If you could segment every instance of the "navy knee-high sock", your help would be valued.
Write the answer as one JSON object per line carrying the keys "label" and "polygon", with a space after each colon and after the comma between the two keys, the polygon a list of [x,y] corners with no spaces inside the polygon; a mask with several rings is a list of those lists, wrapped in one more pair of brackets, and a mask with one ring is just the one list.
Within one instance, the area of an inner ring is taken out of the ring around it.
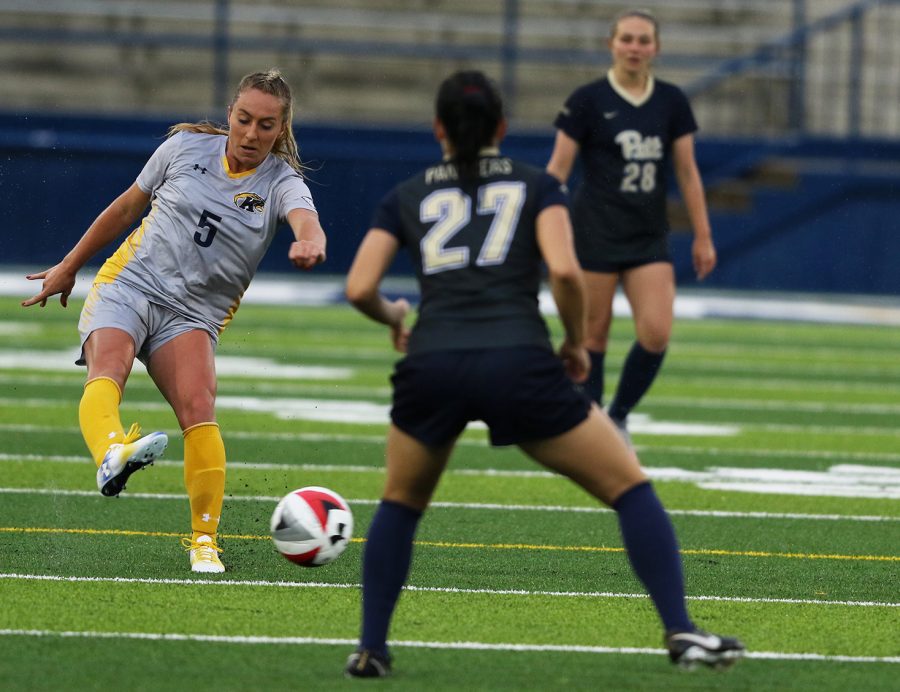
{"label": "navy knee-high sock", "polygon": [[666,352],[653,353],[643,348],[639,342],[635,341],[625,360],[614,399],[609,408],[608,412],[611,418],[624,421],[628,414],[637,404],[649,389],[658,374]]}
{"label": "navy knee-high sock", "polygon": [[618,514],[621,533],[630,562],[635,572],[647,590],[657,610],[666,630],[690,630],[694,628],[686,609],[682,568],[677,539],[667,514],[649,482],[644,482],[628,490],[612,506]]}
{"label": "navy knee-high sock", "polygon": [[583,385],[584,389],[593,401],[602,406],[604,390],[604,374],[605,352],[592,351],[588,351],[590,359],[591,367],[588,378]]}
{"label": "navy knee-high sock", "polygon": [[414,536],[422,513],[407,506],[390,501],[383,500],[376,511],[369,529],[363,559],[363,577],[361,647],[379,653],[386,653],[386,643],[391,617],[410,568]]}

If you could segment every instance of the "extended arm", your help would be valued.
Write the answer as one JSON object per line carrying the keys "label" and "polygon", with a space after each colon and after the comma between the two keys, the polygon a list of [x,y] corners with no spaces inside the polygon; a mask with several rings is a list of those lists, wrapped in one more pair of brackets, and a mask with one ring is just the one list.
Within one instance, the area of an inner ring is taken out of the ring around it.
{"label": "extended arm", "polygon": [[586,304],[583,274],[575,252],[571,226],[567,209],[561,205],[554,205],[543,210],[537,218],[537,239],[543,257],[548,269],[550,286],[565,333],[565,338],[559,353],[565,364],[569,376],[576,382],[583,382],[589,373],[590,361],[584,342]]}
{"label": "extended arm", "polygon": [[42,289],[38,294],[22,302],[24,308],[38,303],[44,308],[48,298],[59,293],[61,306],[66,307],[68,298],[74,286],[77,272],[100,250],[119,236],[134,224],[146,208],[150,200],[150,196],[134,183],[105,209],[95,220],[71,251],[56,265],[42,272],[26,275],[29,280],[43,280]]}
{"label": "extended arm", "polygon": [[391,234],[383,229],[373,228],[367,233],[360,246],[348,274],[345,292],[348,300],[355,308],[373,320],[389,326],[391,330],[392,341],[396,350],[405,353],[409,334],[409,330],[402,324],[410,308],[408,301],[402,298],[392,301],[385,298],[380,291],[381,282],[395,256],[399,246],[397,239]]}
{"label": "extended arm", "polygon": [[546,171],[563,183],[567,183],[579,151],[579,146],[577,142],[562,131],[558,130],[556,135],[554,147],[550,160],[547,165]]}
{"label": "extended arm", "polygon": [[673,145],[673,161],[675,174],[694,234],[692,249],[693,264],[698,279],[702,280],[715,268],[717,260],[701,177],[694,157],[694,136],[689,134],[676,139]]}

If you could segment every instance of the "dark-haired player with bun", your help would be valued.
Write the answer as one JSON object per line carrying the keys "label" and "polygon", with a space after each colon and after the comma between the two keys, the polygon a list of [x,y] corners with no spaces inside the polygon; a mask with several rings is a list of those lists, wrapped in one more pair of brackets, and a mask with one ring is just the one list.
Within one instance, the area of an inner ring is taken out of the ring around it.
{"label": "dark-haired player with bun", "polygon": [[[584,289],[581,269],[576,258],[562,183],[543,171],[502,156],[497,146],[507,131],[500,96],[491,82],[479,71],[456,72],[442,83],[437,94],[434,130],[445,158],[394,188],[380,204],[347,278],[346,293],[351,303],[369,318],[389,326],[394,347],[408,355],[395,366],[393,402],[386,449],[387,477],[382,499],[369,528],[363,559],[362,627],[359,648],[349,656],[345,671],[351,677],[384,677],[392,671],[387,639],[391,618],[410,569],[414,534],[458,438],[470,420],[485,421],[493,445],[515,445],[543,465],[567,477],[616,510],[629,560],[650,594],[663,623],[673,662],[727,665],[744,654],[739,641],[698,631],[686,612],[680,556],[673,527],[633,453],[610,420],[575,383],[586,379],[590,363],[584,343]],[[380,283],[401,246],[411,255],[420,287],[419,317],[411,331],[403,324],[410,308],[406,299],[388,300],[380,293]],[[566,335],[556,354],[537,305],[543,263]]]}
{"label": "dark-haired player with bun", "polygon": [[715,268],[716,258],[700,175],[694,158],[694,136],[697,126],[686,96],[676,85],[653,78],[651,63],[659,50],[658,23],[647,10],[632,9],[621,12],[613,22],[608,43],[614,64],[605,77],[580,87],[568,98],[554,123],[558,129],[547,171],[565,183],[579,155],[583,164],[583,181],[573,196],[572,215],[577,255],[585,273],[588,298],[587,346],[593,364],[585,389],[601,406],[604,393],[604,366],[616,289],[620,283],[633,313],[635,339],[624,363],[608,413],[628,440],[626,418],[650,388],[662,365],[672,331],[675,279],[670,256],[666,207],[668,189],[667,170],[672,166],[693,230],[692,259],[698,280],[704,278]]}

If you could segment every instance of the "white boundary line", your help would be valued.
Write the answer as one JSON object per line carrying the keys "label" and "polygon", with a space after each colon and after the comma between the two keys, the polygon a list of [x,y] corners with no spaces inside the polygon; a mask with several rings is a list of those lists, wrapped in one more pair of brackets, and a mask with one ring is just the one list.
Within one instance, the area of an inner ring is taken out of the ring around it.
{"label": "white boundary line", "polygon": [[[755,448],[703,447],[678,445],[650,446],[637,444],[636,449],[643,454],[669,453],[714,456],[731,455],[770,458],[831,459],[866,461],[900,462],[900,453],[878,452],[838,452],[827,450],[802,450]],[[228,431],[226,437],[233,439],[270,440],[279,440],[305,442],[340,442],[385,445],[385,434],[368,435],[364,434],[335,433]],[[28,424],[0,424],[1,431],[70,434],[81,434],[79,428],[72,426],[51,426]],[[0,459],[20,458],[25,459],[86,460],[87,457],[72,457],[4,454]],[[456,444],[488,448],[487,440],[462,437]],[[179,434],[175,430],[165,432]]]}
{"label": "white boundary line", "polygon": [[643,454],[687,454],[697,456],[711,456],[718,457],[731,455],[736,456],[767,458],[782,458],[865,461],[892,462],[900,463],[900,454],[885,452],[840,452],[824,450],[800,450],[756,448],[697,447],[691,446],[668,446],[654,447],[637,445],[636,449]]}
{"label": "white boundary line", "polygon": [[[843,324],[900,325],[900,307],[894,296],[791,293],[775,293],[755,291],[718,291],[706,289],[680,289],[675,301],[675,316],[680,319],[725,318],[748,318]],[[312,279],[304,279],[291,274],[263,272],[254,279],[243,298],[243,303],[307,305],[324,305],[342,302],[344,275],[322,275]],[[0,295],[28,296],[34,293],[34,285],[23,277],[31,268],[6,265],[0,272]],[[91,268],[79,273],[72,296],[83,298],[95,277]],[[389,277],[390,287],[400,292],[416,294],[418,289],[412,277]],[[615,315],[630,315],[630,309],[623,293],[617,292],[613,306]],[[556,313],[549,290],[544,286],[539,297],[542,311]]]}
{"label": "white boundary line", "polygon": [[[881,522],[900,522],[900,516],[823,514],[731,511],[715,510],[687,510],[667,509],[668,515],[717,518],[740,518],[786,520]],[[593,514],[613,514],[614,510],[604,507],[566,506],[562,505],[535,505],[492,503],[473,503],[438,501],[430,503],[431,508],[513,511],[528,511]],[[98,498],[97,491],[36,488],[10,488],[0,487],[0,495],[5,494],[64,496]],[[187,501],[187,495],[179,493],[128,493],[125,497],[144,500],[168,500]],[[230,495],[225,498],[225,502],[264,502],[277,503],[281,498],[277,496],[255,495]],[[379,504],[379,499],[368,499],[350,498],[346,501],[352,505],[370,506]],[[336,467],[342,470],[348,467]]]}
{"label": "white boundary line", "polygon": [[[126,639],[161,641],[188,641],[253,645],[265,644],[302,645],[337,645],[356,646],[359,642],[354,639],[303,637],[240,636],[169,633],[67,631],[14,629],[0,629],[0,636],[21,636],[75,638]],[[615,654],[666,655],[666,650],[650,648],[508,643],[411,641],[392,640],[387,643],[395,648],[421,648],[449,650],[482,650],[516,652],[547,652]],[[862,663],[900,663],[900,657],[887,657],[828,655],[813,653],[751,652],[746,654],[746,658],[762,660],[783,660]]]}
{"label": "white boundary line", "polygon": [[[87,577],[9,573],[0,573],[0,580],[45,581],[73,583],[122,583],[155,585],[226,586],[242,586],[259,587],[345,589],[356,590],[361,589],[361,584],[256,580],[198,579],[112,577]],[[481,589],[446,587],[427,587],[407,585],[403,589],[410,592],[431,593],[464,594],[566,598],[648,599],[648,595],[641,593],[551,591],[507,589]],[[808,599],[701,596],[685,596],[690,601],[832,606],[900,608],[899,602],[860,601],[839,601]]]}
{"label": "white boundary line", "polygon": [[[811,435],[833,435],[837,434],[846,436],[867,435],[883,435],[887,437],[900,437],[900,430],[888,423],[883,426],[823,425],[808,425],[773,423],[751,423],[737,421],[715,421],[715,423],[677,423],[682,426],[713,426],[731,436],[735,430],[746,434],[758,431],[792,433]],[[316,417],[299,415],[285,420],[296,419],[321,422],[344,423],[350,422],[356,425],[374,425],[382,427],[387,423],[387,404],[374,404],[370,402],[352,402],[332,400],[322,401],[335,406],[336,411],[347,409],[349,418],[340,418],[333,413]],[[13,397],[0,397],[0,405],[18,408],[41,408],[64,405],[58,399],[40,398],[21,399]],[[142,410],[169,410],[168,403],[143,401],[138,404]],[[240,410],[239,408],[227,406],[227,402],[237,402],[241,397],[219,397],[218,404],[220,409]],[[705,437],[715,433],[705,430],[691,431],[687,428],[688,432],[680,433],[701,437]],[[359,408],[365,408],[372,417],[362,418],[356,415]],[[248,407],[246,411],[267,413],[265,410],[255,410]],[[649,421],[648,425],[653,425],[653,421]],[[667,432],[657,434],[672,434]]]}
{"label": "white boundary line", "polygon": [[[843,396],[849,393],[862,394],[880,394],[883,390],[883,382],[792,381],[773,377],[755,377],[749,380],[744,377],[726,377],[719,375],[707,375],[703,381],[711,388],[727,388],[729,395],[742,390],[769,390],[779,393],[801,393],[809,395],[815,392],[840,392]],[[58,370],[53,376],[47,371],[31,373],[20,371],[0,372],[0,384],[62,384],[83,383],[85,372],[73,369],[65,374]],[[257,382],[254,387],[261,393],[275,393],[283,395],[307,395],[311,392],[320,393],[333,391],[333,384],[295,381],[293,383],[281,384],[269,382]],[[370,396],[389,398],[392,390],[389,386],[342,385],[341,389],[357,397]],[[138,369],[128,384],[130,391],[158,392],[151,380]],[[225,379],[220,384],[220,392],[230,395],[234,391],[239,395],[242,391],[240,382]],[[836,410],[863,411],[870,404],[848,402],[836,404]],[[676,373],[667,374],[667,382],[695,382],[690,376]],[[753,397],[732,399],[738,401],[754,401],[758,399]],[[4,324],[0,321],[0,330]],[[809,403],[817,403],[811,399]]]}
{"label": "white boundary line", "polygon": [[815,413],[835,412],[845,414],[849,413],[890,415],[900,413],[900,404],[884,404],[796,401],[762,401],[754,399],[733,399],[654,396],[651,405],[684,407],[696,409],[771,411],[799,411]]}

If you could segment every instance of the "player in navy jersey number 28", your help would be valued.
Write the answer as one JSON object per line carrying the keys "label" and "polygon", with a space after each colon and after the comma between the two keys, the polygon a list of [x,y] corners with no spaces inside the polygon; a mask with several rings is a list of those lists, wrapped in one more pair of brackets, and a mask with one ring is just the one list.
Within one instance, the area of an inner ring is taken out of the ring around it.
{"label": "player in navy jersey number 28", "polygon": [[175,413],[184,437],[184,479],[190,502],[192,535],[183,541],[194,572],[224,572],[216,539],[224,495],[226,453],[215,415],[216,380],[214,354],[219,335],[232,318],[281,221],[289,223],[295,237],[287,256],[297,268],[308,269],[324,260],[326,240],[305,181],[292,129],[292,95],[289,87],[277,69],[244,77],[229,108],[227,129],[205,122],[174,125],[133,184],[102,212],[60,264],[26,278],[43,281],[41,292],[21,304],[45,306],[48,298],[59,293],[64,308],[78,272],[91,257],[137,222],[149,203],[150,211],[97,273],[79,320],[82,349],[80,364],[87,364],[87,380],[78,410],[83,437],[97,465],[97,485],[103,495],[117,496],[133,472],[153,462],[165,449],[169,438],[161,431],[142,436],[136,424],[125,434],[118,409],[135,358],[140,359]]}
{"label": "player in navy jersey number 28", "polygon": [[[393,376],[393,403],[386,447],[387,478],[383,496],[370,526],[364,551],[361,639],[344,670],[351,677],[383,677],[392,671],[387,639],[390,621],[410,567],[414,534],[459,436],[470,420],[486,422],[493,445],[516,445],[541,464],[568,477],[617,511],[625,547],[635,571],[647,588],[663,622],[672,659],[681,664],[700,661],[719,666],[732,662],[744,652],[740,642],[697,631],[685,608],[681,563],[673,528],[635,456],[609,419],[574,382],[585,379],[591,364],[584,344],[584,280],[574,249],[566,201],[560,182],[545,172],[502,156],[497,147],[506,130],[499,94],[481,72],[459,72],[444,80],[437,95],[434,128],[445,158],[398,186],[381,202],[347,277],[346,297],[365,315],[388,326],[396,349],[408,355],[397,363]],[[380,292],[381,281],[401,246],[411,255],[420,287],[418,319],[410,332],[403,324],[410,308],[406,299],[388,300]],[[542,263],[546,263],[550,285],[566,335],[556,354],[537,304]]]}
{"label": "player in navy jersey number 28", "polygon": [[578,88],[568,99],[555,121],[558,132],[547,170],[564,183],[569,179],[576,157],[582,157],[583,181],[573,198],[572,215],[577,254],[585,271],[589,305],[587,343],[593,367],[585,389],[601,406],[604,392],[604,365],[616,288],[620,282],[633,314],[636,339],[626,359],[608,413],[628,439],[626,418],[651,386],[661,366],[672,330],[675,283],[668,245],[668,224],[666,215],[667,169],[672,165],[694,233],[692,256],[697,278],[703,280],[715,267],[716,258],[701,179],[695,162],[693,134],[697,128],[687,97],[676,86],[652,77],[651,64],[659,49],[658,26],[654,16],[643,10],[625,10],[614,20],[609,41],[613,64],[606,77]]}

